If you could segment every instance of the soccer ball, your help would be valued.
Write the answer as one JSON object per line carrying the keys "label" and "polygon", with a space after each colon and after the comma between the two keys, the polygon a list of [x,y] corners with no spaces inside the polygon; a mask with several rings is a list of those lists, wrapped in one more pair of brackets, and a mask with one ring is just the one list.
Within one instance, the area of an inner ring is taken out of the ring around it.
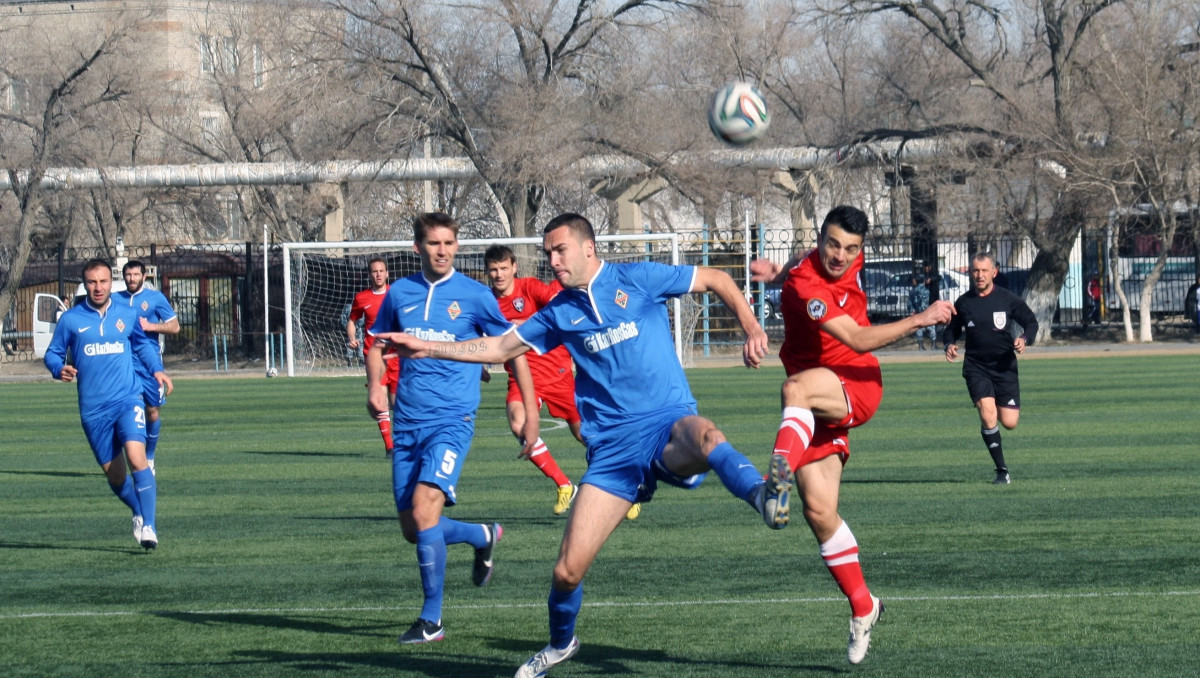
{"label": "soccer ball", "polygon": [[278,371],[276,367],[272,367],[267,370],[266,375],[269,378],[278,377]]}
{"label": "soccer ball", "polygon": [[763,97],[757,88],[747,82],[732,82],[719,89],[712,98],[708,111],[708,122],[713,133],[724,142],[735,145],[745,145],[762,137],[766,132],[770,123],[770,115]]}

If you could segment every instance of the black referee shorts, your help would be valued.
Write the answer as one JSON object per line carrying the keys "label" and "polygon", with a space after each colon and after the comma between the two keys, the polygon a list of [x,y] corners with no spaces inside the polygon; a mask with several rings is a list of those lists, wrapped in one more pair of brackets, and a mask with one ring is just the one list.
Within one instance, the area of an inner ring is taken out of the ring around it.
{"label": "black referee shorts", "polygon": [[1006,361],[998,365],[990,365],[968,359],[964,363],[962,374],[966,382],[971,401],[975,403],[986,397],[995,398],[997,407],[1020,409],[1020,393],[1017,364],[1017,360]]}

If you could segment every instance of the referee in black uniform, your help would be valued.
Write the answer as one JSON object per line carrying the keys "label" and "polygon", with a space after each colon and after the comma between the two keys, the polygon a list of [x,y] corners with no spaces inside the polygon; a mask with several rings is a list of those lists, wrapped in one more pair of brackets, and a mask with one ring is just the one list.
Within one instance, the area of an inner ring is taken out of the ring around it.
{"label": "referee in black uniform", "polygon": [[[959,353],[957,342],[965,333],[966,349],[962,374],[966,382],[969,394],[979,413],[982,438],[995,464],[995,484],[1008,484],[1011,478],[1003,455],[999,425],[1011,430],[1018,426],[1020,397],[1016,354],[1023,353],[1026,347],[1033,344],[1038,328],[1037,318],[1021,297],[993,284],[998,270],[994,256],[988,252],[980,252],[972,257],[970,275],[973,287],[955,301],[955,314],[943,333],[946,361],[953,362]],[[1020,326],[1021,333],[1017,334],[1016,324]]]}

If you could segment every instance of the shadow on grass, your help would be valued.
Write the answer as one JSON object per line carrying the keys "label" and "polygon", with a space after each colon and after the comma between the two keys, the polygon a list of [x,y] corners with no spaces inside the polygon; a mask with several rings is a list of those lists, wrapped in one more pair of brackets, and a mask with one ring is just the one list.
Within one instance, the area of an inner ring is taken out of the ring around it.
{"label": "shadow on grass", "polygon": [[937,485],[944,484],[965,484],[972,481],[968,481],[963,479],[941,478],[913,479],[889,479],[885,478],[863,479],[847,479],[843,478],[841,482],[843,484],[870,485],[875,484],[933,484]]}
{"label": "shadow on grass", "polygon": [[37,475],[51,477],[63,477],[72,478],[93,477],[99,475],[95,472],[71,471],[50,471],[30,470],[26,471],[4,470],[0,470],[0,474],[23,475]]}
{"label": "shadow on grass", "polygon": [[[330,671],[360,669],[389,669],[399,671],[404,675],[420,675],[435,678],[490,678],[511,676],[522,661],[488,656],[469,655],[451,651],[445,642],[417,646],[396,646],[395,651],[359,653],[315,650],[307,653],[261,650],[234,652],[235,659],[226,662],[206,663],[206,666],[271,665],[285,671]],[[710,674],[738,675],[776,672],[818,674],[842,674],[848,672],[845,667],[826,665],[753,662],[690,658],[659,650],[637,650],[612,646],[584,644],[579,653],[568,662],[578,667],[577,672],[608,675],[687,675],[695,669]],[[508,657],[515,653],[527,658],[540,650],[543,646],[507,638],[491,638],[486,643]],[[331,651],[336,642],[326,643]]]}
{"label": "shadow on grass", "polygon": [[358,456],[357,453],[346,453],[306,451],[270,450],[247,450],[240,452],[243,454],[249,454],[269,456],[284,456],[307,457],[339,457]]}
{"label": "shadow on grass", "polygon": [[394,623],[362,625],[337,623],[310,618],[290,616],[286,614],[274,614],[247,612],[207,613],[161,611],[153,613],[156,617],[205,626],[218,626],[243,625],[264,628],[284,629],[322,634],[327,636],[340,635],[365,636],[392,636]]}
{"label": "shadow on grass", "polygon": [[23,542],[0,541],[0,549],[21,549],[100,552],[115,553],[125,553],[133,555],[142,555],[147,552],[139,546],[135,546],[127,548],[113,546],[109,547],[83,546],[56,544]]}

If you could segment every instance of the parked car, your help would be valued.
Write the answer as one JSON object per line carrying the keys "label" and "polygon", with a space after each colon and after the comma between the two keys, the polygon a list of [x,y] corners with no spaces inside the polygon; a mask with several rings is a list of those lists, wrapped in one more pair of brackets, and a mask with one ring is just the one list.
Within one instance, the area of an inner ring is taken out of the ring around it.
{"label": "parked car", "polygon": [[[875,295],[868,297],[868,311],[869,315],[883,319],[901,318],[910,315],[908,307],[908,294],[911,287],[910,281],[914,275],[913,273],[900,273],[892,276],[885,287]],[[970,288],[970,281],[967,275],[953,271],[942,271],[939,295],[942,300],[953,302]]]}

